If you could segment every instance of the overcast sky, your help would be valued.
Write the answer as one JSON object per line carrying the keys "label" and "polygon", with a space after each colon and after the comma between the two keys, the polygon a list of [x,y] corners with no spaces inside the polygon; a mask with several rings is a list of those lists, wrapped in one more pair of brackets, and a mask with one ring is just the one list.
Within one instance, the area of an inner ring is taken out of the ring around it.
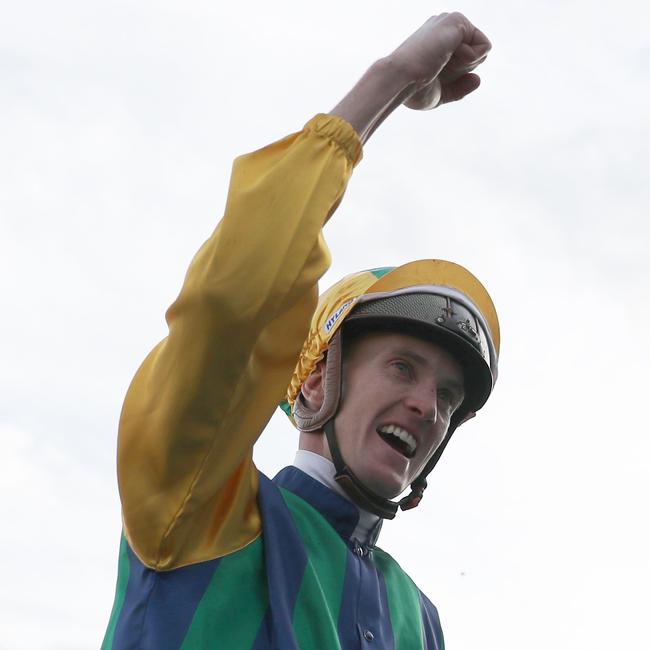
{"label": "overcast sky", "polygon": [[[0,298],[0,487],[0,648],[4,650],[85,650],[99,647],[110,612],[115,584],[121,518],[115,475],[115,437],[121,402],[133,373],[149,349],[165,334],[164,311],[176,296],[189,260],[222,215],[232,158],[300,129],[314,113],[329,110],[374,59],[389,52],[432,13],[460,9],[491,38],[495,49],[481,69],[482,87],[465,101],[423,114],[400,108],[372,138],[344,200],[325,233],[335,260],[321,287],[351,271],[427,257],[450,259],[469,267],[489,288],[501,316],[502,346],[499,382],[487,408],[459,431],[432,477],[423,505],[386,525],[379,543],[397,559],[439,608],[449,650],[593,650],[648,649],[650,441],[648,419],[649,232],[650,9],[639,0],[623,0],[605,11],[587,0],[488,3],[470,0],[451,6],[413,0],[408,3],[330,0],[326,5],[286,0],[219,5],[205,1],[22,2],[5,9],[0,27]],[[256,450],[257,465],[270,475],[292,459],[296,435],[281,414],[273,419]]]}

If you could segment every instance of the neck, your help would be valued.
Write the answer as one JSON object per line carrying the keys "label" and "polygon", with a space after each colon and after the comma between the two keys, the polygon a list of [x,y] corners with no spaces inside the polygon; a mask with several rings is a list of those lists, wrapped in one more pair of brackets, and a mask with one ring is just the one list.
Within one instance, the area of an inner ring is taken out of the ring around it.
{"label": "neck", "polygon": [[[293,465],[327,487],[341,495],[349,501],[349,497],[334,479],[336,469],[331,461],[315,452],[299,449],[296,454]],[[379,517],[356,506],[359,511],[359,521],[351,537],[362,543],[368,543],[377,525],[381,525]]]}

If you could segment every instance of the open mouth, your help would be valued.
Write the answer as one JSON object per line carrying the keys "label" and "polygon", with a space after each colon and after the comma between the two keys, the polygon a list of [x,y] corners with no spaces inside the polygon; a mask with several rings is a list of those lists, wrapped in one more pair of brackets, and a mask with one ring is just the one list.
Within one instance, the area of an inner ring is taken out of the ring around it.
{"label": "open mouth", "polygon": [[389,445],[408,459],[412,458],[415,454],[417,447],[417,442],[413,436],[403,429],[395,425],[388,425],[377,428],[377,432],[382,439]]}

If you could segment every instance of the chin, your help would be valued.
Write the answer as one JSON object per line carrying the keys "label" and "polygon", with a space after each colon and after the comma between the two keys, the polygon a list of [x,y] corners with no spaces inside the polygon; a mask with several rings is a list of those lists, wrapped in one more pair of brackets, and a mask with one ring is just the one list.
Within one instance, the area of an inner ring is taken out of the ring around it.
{"label": "chin", "polygon": [[380,496],[387,499],[392,499],[398,496],[405,491],[409,484],[392,477],[381,477],[374,473],[372,476],[363,477],[359,477],[365,485],[375,493]]}

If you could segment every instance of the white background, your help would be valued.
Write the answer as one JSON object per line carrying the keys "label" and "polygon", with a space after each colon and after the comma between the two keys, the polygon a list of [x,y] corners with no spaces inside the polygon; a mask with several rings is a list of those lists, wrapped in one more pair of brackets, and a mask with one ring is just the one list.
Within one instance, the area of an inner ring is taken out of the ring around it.
{"label": "white background", "polygon": [[[647,425],[649,180],[648,8],[639,0],[623,0],[605,10],[585,0],[487,3],[469,0],[450,7],[428,2],[245,2],[218,6],[214,1],[24,1],[4,11],[0,29],[0,521],[0,649],[97,649],[112,607],[121,521],[114,469],[116,426],[125,389],[143,356],[165,333],[163,312],[175,297],[192,254],[212,231],[224,204],[232,158],[299,129],[314,113],[329,110],[374,59],[387,53],[432,13],[460,9],[490,36],[495,48],[480,70],[484,85],[467,100],[426,114],[399,109],[371,139],[341,207],[325,232],[335,260],[323,288],[346,272],[427,257],[451,258],[473,270],[490,290],[500,312],[502,331],[501,377],[488,407],[459,431],[433,476],[422,506],[385,526],[381,541],[438,606],[450,650],[597,650],[649,648],[650,529],[648,511],[650,438]],[[281,414],[273,419],[255,452],[259,467],[271,474],[291,460],[297,436]]]}

